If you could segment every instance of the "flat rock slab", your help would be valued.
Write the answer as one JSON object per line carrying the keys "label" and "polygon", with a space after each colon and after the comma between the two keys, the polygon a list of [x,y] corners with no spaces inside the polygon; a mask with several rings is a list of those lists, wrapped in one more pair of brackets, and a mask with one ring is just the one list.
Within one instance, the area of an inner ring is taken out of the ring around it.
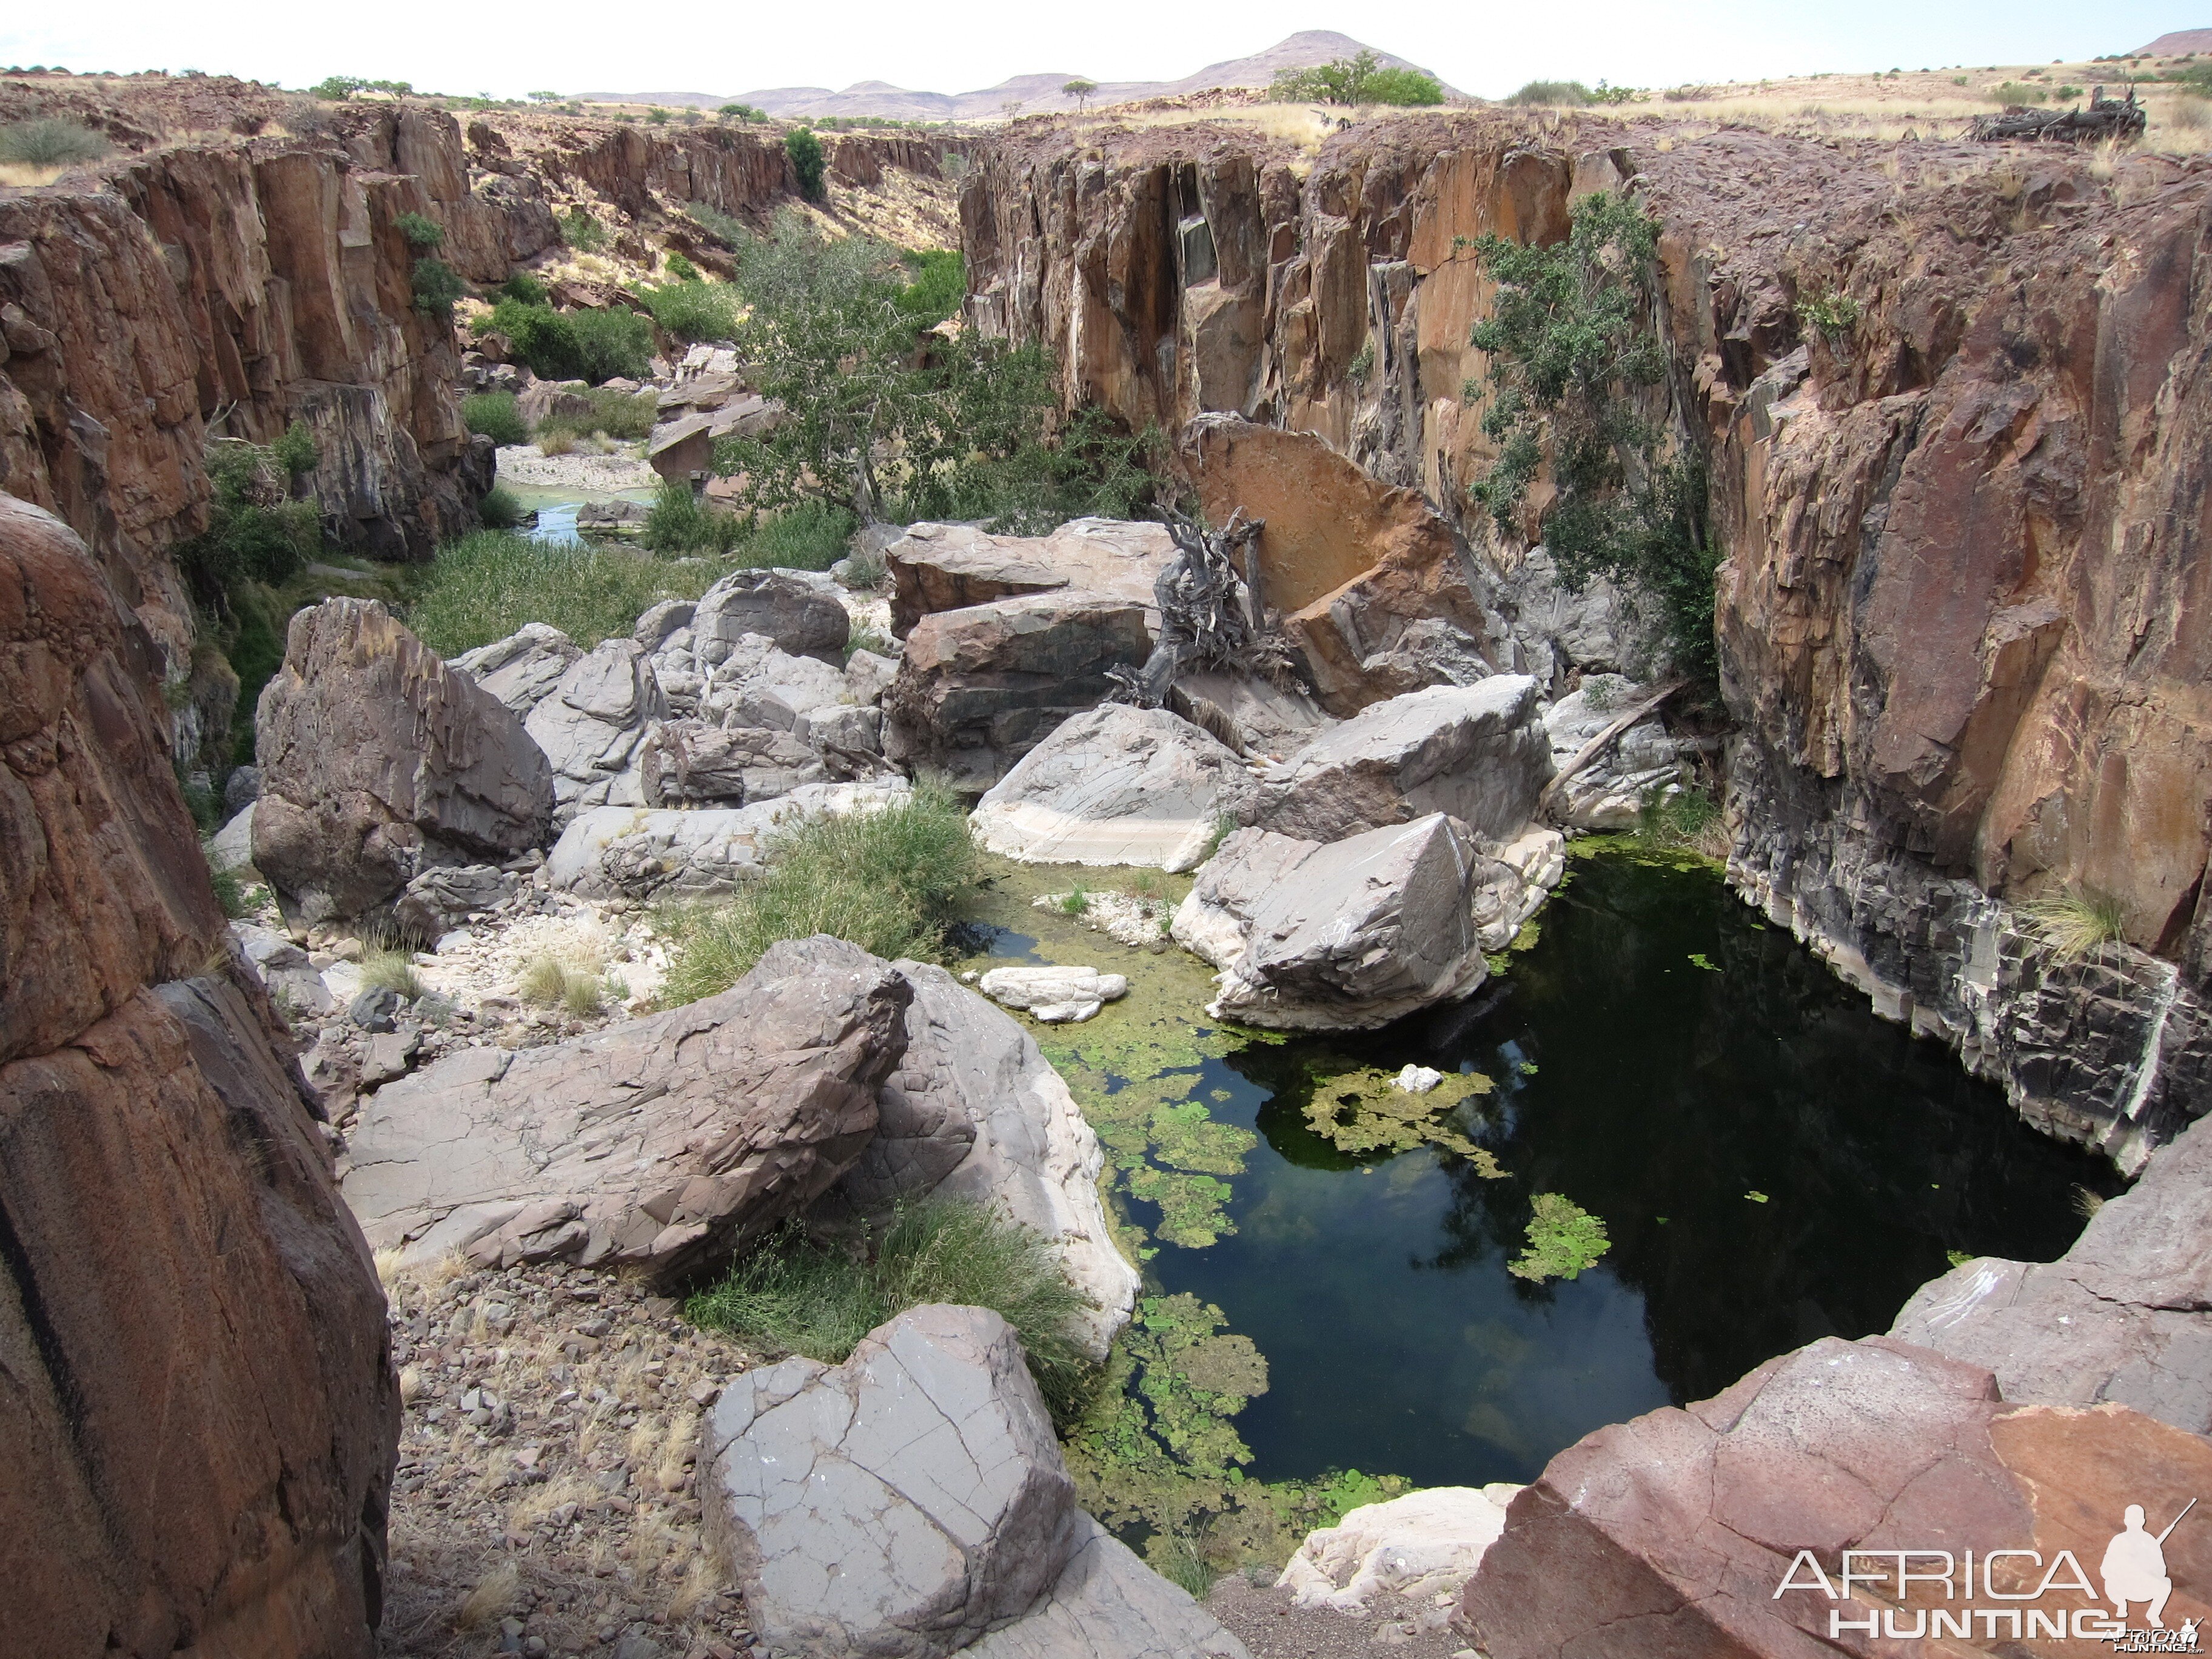
{"label": "flat rock slab", "polygon": [[1300,1607],[1326,1607],[1345,1613],[1360,1613],[1382,1592],[1415,1599],[1461,1591],[1504,1528],[1507,1507],[1522,1488],[1499,1482],[1483,1488],[1452,1486],[1422,1489],[1385,1502],[1347,1510],[1337,1525],[1310,1532],[1277,1582],[1291,1591]]}
{"label": "flat rock slab", "polygon": [[1976,1258],[1921,1288],[1896,1318],[1891,1334],[1995,1371],[2008,1401],[2082,1407],[2117,1402],[2199,1435],[2212,1434],[2212,1119],[2203,1119],[2156,1153],[2134,1188],[2101,1206],[2063,1257],[2049,1265]]}
{"label": "flat rock slab", "polygon": [[466,1048],[379,1091],[354,1128],[343,1192],[376,1248],[405,1247],[410,1260],[435,1260],[452,1250],[485,1265],[559,1258],[673,1277],[714,1261],[817,1198],[862,1154],[878,1124],[877,1090],[903,1054],[909,987],[885,964],[782,973],[765,961],[729,991],[659,1016],[613,1026],[590,1036],[529,1051]]}
{"label": "flat rock slab", "polygon": [[1176,551],[1164,524],[1086,518],[1069,521],[1042,538],[994,535],[974,525],[925,522],[913,525],[884,554],[894,586],[891,605],[893,632],[902,639],[921,617],[1019,594],[1074,588],[1152,605],[1154,582]]}
{"label": "flat rock slab", "polygon": [[[2069,1617],[2096,1604],[2077,1590],[2036,1589],[2063,1551],[2095,1574],[2130,1504],[2141,1504],[2161,1528],[2212,1485],[2212,1443],[2117,1405],[2084,1410],[2004,1402],[1990,1372],[1887,1337],[1850,1342],[1827,1338],[1763,1365],[1714,1399],[1600,1430],[1558,1455],[1509,1508],[1504,1532],[1484,1555],[1460,1602],[1477,1647],[1493,1659],[1553,1659],[1565,1652],[1784,1656],[1984,1650],[1978,1621],[1973,1642],[1904,1644],[1866,1631],[1894,1613],[1909,1633],[1921,1613],[1979,1607]],[[1975,1595],[1925,1579],[1900,1596],[1895,1564],[1861,1555],[1858,1568],[1888,1578],[1848,1597],[1836,1582],[1842,1551],[1948,1550],[1978,1553]],[[2165,1544],[2173,1589],[2165,1622],[2212,1617],[2212,1528],[2183,1525]],[[2054,1644],[2030,1638],[2002,1650],[2051,1654],[2091,1650],[2089,1641]],[[1831,1618],[1860,1626],[1832,1634]],[[1790,1577],[1804,1589],[1776,1591]]]}
{"label": "flat rock slab", "polygon": [[[988,1204],[1048,1239],[1059,1253],[1064,1273],[1092,1304],[1076,1322],[1091,1357],[1103,1361],[1113,1336],[1130,1317],[1139,1284],[1136,1271],[1115,1247],[1099,1194],[1103,1150],[1058,1073],[1046,1061],[1029,1030],[943,968],[902,959],[892,964],[915,990],[906,1017],[908,1045],[898,1067],[878,1091],[879,1127],[866,1153],[809,1212],[809,1224],[832,1231],[886,1224],[896,1206],[933,1196]],[[772,946],[765,963],[860,968],[872,959],[855,945],[818,937]]]}
{"label": "flat rock slab", "polygon": [[1457,821],[1434,812],[1407,824],[1377,830],[1328,845],[1252,829],[1236,830],[1206,866],[1171,923],[1175,940],[1223,969],[1212,1015],[1277,1029],[1370,1030],[1422,1007],[1464,996],[1480,985],[1488,970],[1472,908],[1485,861]]}
{"label": "flat rock slab", "polygon": [[1045,1602],[1015,1624],[987,1635],[964,1651],[976,1659],[1250,1659],[1247,1648],[1184,1591],[1156,1573],[1090,1516],[1079,1514],[1079,1547]]}
{"label": "flat rock slab", "polygon": [[1027,1613],[1057,1581],[1079,1546],[1081,1515],[1048,1419],[1012,1328],[989,1310],[924,1305],[871,1333],[837,1368],[799,1358],[732,1378],[710,1417],[706,1449],[711,1476],[703,1500],[707,1533],[740,1589],[755,1626],[775,1652],[880,1659],[935,1659]]}
{"label": "flat rock slab", "polygon": [[1169,711],[1109,704],[1064,721],[981,798],[971,817],[978,840],[988,850],[1028,862],[1146,866],[1178,872],[1195,867],[1213,842],[1220,819],[1233,813],[1253,793],[1251,780],[1236,753],[1207,732]]}
{"label": "flat rock slab", "polygon": [[811,657],[838,668],[850,633],[850,618],[830,579],[799,570],[738,570],[717,582],[699,599],[690,624],[702,656],[715,662],[747,634],[764,636],[791,655]]}
{"label": "flat rock slab", "polygon": [[1263,775],[1261,790],[1244,821],[1286,835],[1326,842],[1434,812],[1449,813],[1481,840],[1510,840],[1528,823],[1543,786],[1552,775],[1550,739],[1539,714],[1536,682],[1528,676],[1497,676],[1470,687],[1437,686],[1374,703]]}

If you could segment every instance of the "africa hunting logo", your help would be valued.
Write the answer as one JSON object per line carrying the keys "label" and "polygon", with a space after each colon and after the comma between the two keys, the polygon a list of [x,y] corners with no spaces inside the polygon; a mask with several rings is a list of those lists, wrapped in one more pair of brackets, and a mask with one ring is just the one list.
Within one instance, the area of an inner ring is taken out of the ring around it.
{"label": "africa hunting logo", "polygon": [[[1947,1550],[1850,1550],[1842,1553],[1840,1572],[1832,1581],[1810,1550],[1799,1551],[1773,1595],[1807,1592],[1857,1604],[1856,1618],[1841,1607],[1829,1610],[1828,1636],[1838,1642],[1848,1634],[1885,1639],[1951,1638],[1984,1642],[2075,1638],[2108,1642],[2116,1652],[2199,1653],[2199,1621],[2191,1618],[2170,1629],[2162,1618],[2175,1588],[2165,1560],[2164,1544],[2197,1502],[2193,1498],[2161,1532],[2151,1534],[2142,1505],[2130,1504],[2099,1565],[2099,1585],[2093,1585],[2072,1549],[2061,1549],[2046,1563],[2040,1551],[2008,1548],[1959,1555]],[[1906,1602],[1916,1585],[1942,1595],[1946,1606],[1869,1606],[1858,1597],[1862,1589],[1875,1591],[1881,1601]],[[2043,1597],[2071,1592],[2091,1605],[2045,1607]],[[2128,1622],[2133,1609],[2140,1609],[2141,1626]],[[2022,1588],[2039,1571],[2033,1589]]]}

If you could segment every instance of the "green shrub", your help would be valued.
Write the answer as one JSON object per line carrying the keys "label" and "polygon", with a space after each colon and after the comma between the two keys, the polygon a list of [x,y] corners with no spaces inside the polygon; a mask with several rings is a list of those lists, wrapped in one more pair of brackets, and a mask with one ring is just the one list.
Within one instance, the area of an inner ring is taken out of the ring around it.
{"label": "green shrub", "polygon": [[2046,88],[2025,82],[2008,81],[1989,88],[1985,95],[1992,101],[2002,106],[2038,106],[2048,103],[2050,94]]}
{"label": "green shrub", "polygon": [[723,117],[746,122],[765,121],[768,118],[763,110],[741,101],[720,105],[718,112]]}
{"label": "green shrub", "polygon": [[1812,293],[1798,303],[1797,312],[1802,324],[1833,339],[1844,336],[1856,325],[1862,313],[1858,301],[1847,295],[1821,289]]}
{"label": "green shrub", "polygon": [[1278,101],[1321,101],[1341,106],[1378,105],[1422,106],[1441,105],[1444,100],[1441,85],[1431,76],[1415,70],[1382,66],[1374,51],[1363,49],[1352,58],[1334,59],[1326,64],[1279,72],[1271,86],[1270,95]]}
{"label": "green shrub", "polygon": [[1596,101],[1595,96],[1587,86],[1576,81],[1534,80],[1524,84],[1504,100],[1510,105],[1522,106],[1587,106]]}
{"label": "green shrub", "polygon": [[529,428],[520,415],[515,394],[510,392],[496,391],[473,394],[461,399],[461,416],[471,433],[489,436],[501,447],[525,444],[529,441]]}
{"label": "green shrub", "polygon": [[757,566],[774,566],[823,572],[844,556],[859,521],[850,511],[836,503],[811,498],[761,520],[744,550],[747,562]]}
{"label": "green shrub", "polygon": [[427,988],[417,973],[408,951],[392,943],[368,941],[361,963],[361,983],[363,990],[390,989],[409,1001],[422,998]]}
{"label": "green shrub", "polygon": [[509,340],[514,356],[539,377],[556,380],[585,380],[595,385],[614,377],[641,379],[650,369],[652,329],[647,319],[626,310],[556,312],[550,307],[502,297],[477,326],[480,331],[498,331]]}
{"label": "green shrub", "polygon": [[737,514],[701,498],[685,480],[664,480],[641,529],[641,538],[646,547],[660,553],[729,555],[745,538],[745,524]]}
{"label": "green shrub", "polygon": [[809,201],[823,200],[825,161],[821,143],[814,133],[802,126],[785,136],[784,146],[802,196]]}
{"label": "green shrub", "polygon": [[101,134],[75,122],[52,117],[0,125],[0,161],[34,167],[64,167],[96,161],[108,155],[112,146]]}
{"label": "green shrub", "polygon": [[543,306],[548,302],[550,290],[546,283],[531,273],[519,271],[513,273],[499,290],[500,297],[518,301],[527,306]]}
{"label": "green shrub", "polygon": [[740,302],[736,290],[726,283],[697,280],[695,273],[692,280],[679,279],[665,285],[641,289],[641,297],[661,330],[688,343],[732,339],[735,334]]}
{"label": "green shrub", "polygon": [[1641,806],[1636,833],[1640,841],[1665,851],[1688,853],[1717,861],[1726,859],[1730,848],[1721,806],[1710,795],[1698,789],[1685,787],[1667,793],[1663,789],[1653,791]]}
{"label": "green shrub", "polygon": [[1714,673],[1714,575],[1719,558],[1707,540],[1705,474],[1696,453],[1676,453],[1642,409],[1643,393],[1662,382],[1667,361],[1653,319],[1657,222],[1623,198],[1594,192],[1572,204],[1569,238],[1548,246],[1520,246],[1492,233],[1475,245],[1498,290],[1490,315],[1474,327],[1470,343],[1488,355],[1491,395],[1482,428],[1499,444],[1497,459],[1472,493],[1490,507],[1500,532],[1515,532],[1532,485],[1547,468],[1556,493],[1543,515],[1540,533],[1571,587],[1600,573],[1638,585],[1658,601],[1672,653],[1680,667],[1705,678]]}
{"label": "green shrub", "polygon": [[629,442],[650,436],[658,418],[658,396],[653,392],[627,393],[603,387],[594,387],[582,394],[592,407],[589,413],[549,415],[538,427],[540,439],[562,432],[586,437],[596,434]]}
{"label": "green shrub", "polygon": [[580,252],[604,252],[611,240],[604,224],[587,210],[578,207],[559,215],[556,222],[563,241],[568,246]]}
{"label": "green shrub", "polygon": [[707,234],[731,249],[737,248],[750,238],[750,233],[739,220],[705,204],[694,203],[687,205],[684,212]]}
{"label": "green shrub", "polygon": [[521,526],[528,516],[528,512],[514,492],[503,484],[495,484],[477,503],[479,521],[489,529],[512,530]]}
{"label": "green shrub", "polygon": [[530,621],[546,623],[564,631],[580,647],[588,649],[608,637],[627,635],[644,610],[664,598],[696,599],[725,569],[708,562],[676,565],[624,549],[551,545],[506,532],[483,530],[448,544],[424,569],[407,607],[407,622],[415,633],[441,656],[450,657],[508,635]]}
{"label": "green shrub", "polygon": [[236,921],[248,913],[244,882],[235,870],[230,868],[210,869],[210,884],[226,917]]}
{"label": "green shrub", "polygon": [[459,274],[441,260],[425,256],[414,261],[410,281],[415,308],[427,315],[449,323],[453,305],[465,294],[465,287]]}
{"label": "green shrub", "polygon": [[316,468],[320,459],[319,447],[305,420],[295,418],[270,447],[270,454],[289,478],[295,478]]}
{"label": "green shrub", "polygon": [[414,91],[410,82],[392,80],[372,80],[347,76],[333,76],[309,88],[310,95],[331,101],[343,100],[359,90],[380,90],[400,96],[410,94]]}
{"label": "green shrub", "polygon": [[649,124],[656,125],[665,125],[670,118],[668,112],[665,108],[654,107],[649,111],[647,118]]}
{"label": "green shrub", "polygon": [[905,251],[900,257],[915,276],[896,301],[900,310],[914,319],[916,328],[927,329],[959,312],[965,297],[966,283],[963,258],[957,250]]}
{"label": "green shrub", "polygon": [[443,228],[422,215],[409,211],[399,214],[393,221],[394,228],[399,230],[412,248],[423,251],[435,250],[441,246],[444,237]]}
{"label": "green shrub", "polygon": [[842,1363],[868,1332],[910,1308],[935,1304],[988,1308],[999,1313],[1018,1333],[1032,1375],[1057,1419],[1066,1422],[1088,1398],[1091,1370],[1074,1322],[1091,1304],[1067,1279],[1048,1240],[980,1202],[939,1200],[899,1209],[878,1237],[863,1239],[854,1246],[816,1243],[796,1225],[766,1241],[735,1266],[720,1284],[689,1300],[685,1314],[696,1325],[727,1331],[752,1344],[832,1364]]}
{"label": "green shrub", "polygon": [[257,736],[255,717],[259,695],[283,663],[284,611],[266,588],[257,584],[244,589],[234,589],[231,595],[232,636],[226,655],[239,681],[239,692],[233,719],[231,759],[234,765],[252,764],[256,758]]}
{"label": "green shrub", "polygon": [[214,493],[208,530],[179,546],[174,557],[203,605],[223,605],[231,588],[242,582],[280,583],[295,573],[321,546],[320,515],[315,501],[290,499],[291,471],[275,449],[231,440],[211,441],[204,459]]}
{"label": "green shrub", "polygon": [[681,252],[669,252],[663,261],[665,270],[672,280],[681,283],[698,282],[702,279],[698,268]]}
{"label": "green shrub", "polygon": [[926,784],[905,799],[878,811],[807,818],[774,836],[763,849],[766,868],[742,893],[726,902],[672,908],[661,920],[673,947],[663,997],[672,1006],[715,994],[737,981],[773,943],[823,933],[848,940],[880,957],[933,959],[940,955],[959,895],[975,880],[977,863],[964,812],[949,792]]}

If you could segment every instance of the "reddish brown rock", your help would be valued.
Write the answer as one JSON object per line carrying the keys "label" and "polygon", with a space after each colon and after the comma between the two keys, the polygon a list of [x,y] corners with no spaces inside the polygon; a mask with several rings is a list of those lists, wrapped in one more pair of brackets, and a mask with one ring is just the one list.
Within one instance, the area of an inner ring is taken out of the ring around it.
{"label": "reddish brown rock", "polygon": [[1265,605],[1285,613],[1285,629],[1304,649],[1320,699],[1331,713],[1345,715],[1403,690],[1365,668],[1367,660],[1391,650],[1410,626],[1431,618],[1449,622],[1480,646],[1486,639],[1487,623],[1474,587],[1472,558],[1455,532],[1414,490],[1384,485],[1313,435],[1256,426],[1242,421],[1209,418],[1194,423],[1188,436],[1202,504],[1210,522],[1224,525],[1237,509],[1266,522],[1258,543]]}
{"label": "reddish brown rock", "polygon": [[396,895],[419,871],[441,862],[503,861],[547,840],[553,800],[553,769],[514,713],[463,672],[450,669],[376,602],[341,598],[301,611],[292,618],[283,665],[264,690],[257,720],[263,787],[253,816],[253,863],[301,922],[358,915]]}
{"label": "reddish brown rock", "polygon": [[1152,647],[1144,606],[1133,601],[1070,592],[1052,592],[999,600],[922,617],[908,635],[897,676],[885,698],[885,756],[945,769],[958,788],[987,790],[1066,717],[1097,706],[1112,688],[1107,668],[1142,665]]}
{"label": "reddish brown rock", "polygon": [[[2110,1650],[2104,1643],[2072,1639],[2074,1612],[2098,1610],[2094,1593],[2038,1587],[2069,1550],[2092,1587],[2129,1504],[2142,1504],[2160,1529],[2212,1482],[2212,1443],[2115,1405],[2085,1410],[2004,1404],[1989,1372],[1884,1337],[1849,1343],[1829,1338],[1769,1363],[1714,1399],[1600,1431],[1558,1455],[1510,1506],[1505,1529],[1463,1593],[1461,1607],[1476,1644],[1493,1659],[1564,1659],[1564,1656],[1754,1656],[1802,1659],[1831,1653],[1926,1654],[1987,1650],[2056,1656]],[[2069,1635],[2055,1641],[2023,1619],[2021,1636],[2001,1644],[1972,1620],[1972,1642],[1902,1641],[1830,1625],[1888,1620],[1910,1636],[1939,1609],[1954,1618],[1969,1607],[2055,1615]],[[2182,1526],[2165,1547],[2175,1592],[2165,1612],[2169,1626],[2212,1614],[2212,1528]],[[1899,1597],[1896,1560],[1859,1556],[1857,1571],[1888,1574],[1832,1599],[1817,1583],[1839,1588],[1844,1552],[1951,1551],[1954,1595],[1923,1579]],[[1963,1554],[1977,1554],[1976,1594],[1964,1595]],[[2006,1558],[1988,1574],[1990,1551],[2037,1553]],[[1812,1588],[1775,1594],[1785,1580]]]}
{"label": "reddish brown rock", "polygon": [[71,1659],[196,1652],[285,1659],[368,1659],[380,1604],[386,1511],[399,1409],[379,1289],[361,1232],[339,1202],[289,1044],[257,982],[234,961],[165,750],[151,647],[73,535],[34,507],[0,496],[0,1626],[9,1651]]}

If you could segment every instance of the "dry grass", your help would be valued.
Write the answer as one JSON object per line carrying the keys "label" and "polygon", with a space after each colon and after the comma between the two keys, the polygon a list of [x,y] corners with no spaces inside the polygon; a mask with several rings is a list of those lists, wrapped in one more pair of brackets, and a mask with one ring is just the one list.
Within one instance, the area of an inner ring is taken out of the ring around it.
{"label": "dry grass", "polygon": [[2126,912],[2121,900],[2083,888],[2070,888],[2058,894],[2030,901],[2021,908],[2048,940],[2057,963],[2072,963],[2101,957],[2106,946],[2124,940]]}
{"label": "dry grass", "polygon": [[538,953],[524,967],[517,988],[524,1000],[544,1006],[558,1006],[572,1015],[588,1018],[604,1011],[610,989],[604,975],[605,956],[603,946],[595,951],[586,944],[563,956],[549,951]]}
{"label": "dry grass", "polygon": [[64,166],[43,167],[22,163],[0,163],[0,185],[29,188],[40,187],[53,183],[70,169]]}
{"label": "dry grass", "polygon": [[520,1584],[520,1570],[508,1561],[492,1568],[462,1601],[453,1618],[455,1626],[465,1632],[480,1629],[499,1621],[513,1609]]}

